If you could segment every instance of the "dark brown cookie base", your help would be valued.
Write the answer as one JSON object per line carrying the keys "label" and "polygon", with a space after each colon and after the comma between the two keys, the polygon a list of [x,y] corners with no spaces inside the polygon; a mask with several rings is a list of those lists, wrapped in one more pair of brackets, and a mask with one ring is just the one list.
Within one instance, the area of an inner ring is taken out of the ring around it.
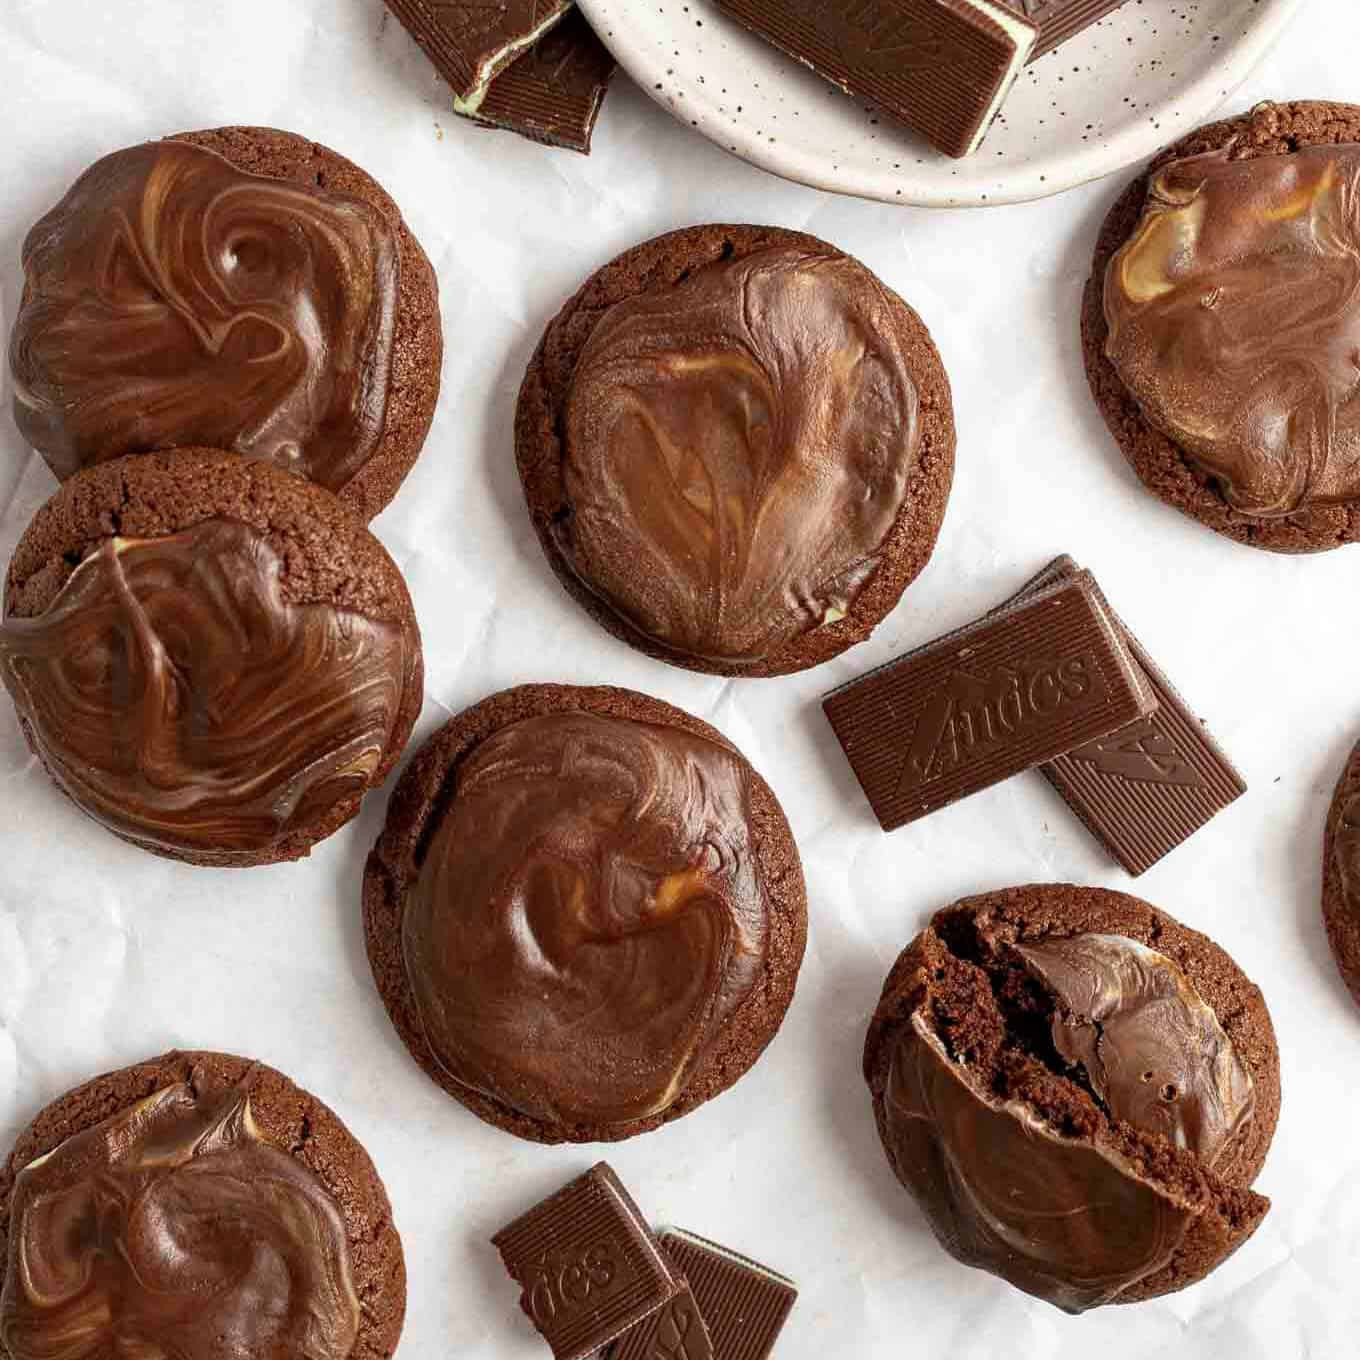
{"label": "dark brown cookie base", "polygon": [[[266,463],[215,450],[182,449],[167,453],[137,455],[96,465],[67,480],[36,514],[16,548],[5,579],[5,616],[33,617],[46,610],[82,559],[109,536],[156,537],[180,533],[207,519],[222,516],[244,522],[264,534],[283,561],[282,589],[291,604],[324,602],[401,626],[410,660],[400,710],[386,751],[368,786],[381,785],[401,755],[423,703],[423,666],[418,625],[402,575],[382,546],[337,498],[320,486]],[[177,853],[121,837],[153,852],[192,863],[222,867],[244,867],[297,859],[357,815],[361,799],[357,797],[334,805],[326,819],[295,831],[259,852]],[[42,758],[26,724],[21,722],[30,747]]]}
{"label": "dark brown cookie base", "polygon": [[1322,911],[1330,945],[1342,978],[1355,1000],[1360,1005],[1360,922],[1346,907],[1340,874],[1334,859],[1335,841],[1346,805],[1360,788],[1360,744],[1351,753],[1339,780],[1327,818],[1324,835]]}
{"label": "dark brown cookie base", "polygon": [[574,374],[582,350],[603,314],[616,303],[654,289],[675,285],[704,265],[782,246],[838,256],[844,253],[813,236],[773,227],[715,224],[676,231],[630,249],[594,274],[550,323],[526,371],[516,413],[516,458],[532,522],[553,571],[572,597],[610,633],[641,652],[683,668],[721,675],[760,677],[788,674],[818,665],[867,638],[929,561],[942,524],[953,477],[955,435],[950,384],[929,332],[914,311],[901,300],[902,340],[919,390],[921,431],[918,468],[909,480],[903,506],[885,544],[880,563],[844,618],[791,641],[756,665],[736,665],[679,653],[640,633],[583,583],[563,558],[552,526],[569,512],[563,482],[562,422]]}
{"label": "dark brown cookie base", "polygon": [[[1214,1169],[1211,1184],[1217,1186],[1215,1211],[1196,1219],[1169,1264],[1121,1293],[1115,1301],[1129,1304],[1177,1291],[1203,1278],[1252,1235],[1263,1214],[1263,1202],[1248,1190],[1264,1163],[1278,1121],[1280,1098],[1279,1057],[1272,1024],[1261,993],[1217,944],[1134,896],[1102,889],[1060,884],[1021,886],[967,899],[935,915],[929,927],[900,955],[889,974],[866,1037],[863,1066],[885,1152],[904,1185],[909,1185],[894,1162],[883,1106],[894,1042],[929,988],[941,980],[939,953],[944,936],[963,937],[977,925],[1005,942],[1036,942],[1048,937],[1101,932],[1129,937],[1173,959],[1213,1011],[1252,1078],[1256,1101],[1254,1121],[1246,1135]],[[1041,1094],[1053,1107],[1042,1110],[1058,1127],[1088,1124],[1093,1104],[1069,1082],[1053,1082]],[[1184,1172],[1165,1143],[1167,1158],[1150,1170],[1173,1189]],[[1202,1199],[1208,1174],[1201,1172],[1183,1188]]]}
{"label": "dark brown cookie base", "polygon": [[401,778],[390,802],[386,826],[367,862],[363,890],[364,925],[369,960],[389,1017],[415,1060],[432,1080],[484,1121],[527,1139],[542,1143],[620,1141],[678,1119],[733,1085],[757,1060],[776,1033],[792,999],[806,940],[806,894],[800,859],[784,814],[768,785],[752,770],[752,821],[758,871],[770,910],[770,949],[765,975],[696,1069],[684,1091],[670,1107],[656,1116],[605,1127],[549,1124],[524,1115],[451,1079],[428,1046],[409,984],[402,951],[403,895],[421,865],[425,848],[444,808],[454,796],[460,763],[497,730],[524,719],[548,713],[580,711],[674,727],[708,739],[739,756],[738,750],[710,725],[665,702],[622,688],[533,684],[499,692],[452,719],[424,747]]}
{"label": "dark brown cookie base", "polygon": [[[20,1170],[67,1139],[123,1111],[160,1090],[186,1081],[197,1094],[241,1086],[249,1093],[254,1121],[268,1140],[300,1161],[320,1180],[340,1210],[348,1235],[355,1289],[361,1304],[361,1323],[353,1360],[385,1360],[395,1352],[402,1329],[406,1298],[405,1262],[386,1190],[366,1151],[328,1107],[276,1070],[249,1059],[212,1052],[171,1052],[131,1067],[99,1076],[62,1096],[43,1109],[20,1136],[0,1174],[0,1263],[7,1258],[12,1186]],[[10,1360],[10,1351],[0,1342],[0,1360]]]}
{"label": "dark brown cookie base", "polygon": [[1260,105],[1247,114],[1200,128],[1161,152],[1115,203],[1101,229],[1083,302],[1081,326],[1086,371],[1094,399],[1123,454],[1147,489],[1164,502],[1212,529],[1247,546],[1283,553],[1320,552],[1360,540],[1360,503],[1317,507],[1282,518],[1260,518],[1242,514],[1226,501],[1213,478],[1192,464],[1176,443],[1151,425],[1104,353],[1108,333],[1103,304],[1104,279],[1111,258],[1128,241],[1140,217],[1151,177],[1169,161],[1233,145],[1239,158],[1286,153],[1308,146],[1360,142],[1360,105],[1305,101]]}
{"label": "dark brown cookie base", "polygon": [[391,377],[384,433],[375,453],[337,494],[365,523],[373,518],[395,495],[423,447],[431,425],[440,389],[443,344],[437,280],[428,258],[402,218],[398,205],[370,175],[336,152],[294,134],[270,128],[230,127],[177,134],[168,140],[182,140],[213,150],[245,172],[333,190],[365,201],[382,213],[394,226],[399,242],[401,269]]}

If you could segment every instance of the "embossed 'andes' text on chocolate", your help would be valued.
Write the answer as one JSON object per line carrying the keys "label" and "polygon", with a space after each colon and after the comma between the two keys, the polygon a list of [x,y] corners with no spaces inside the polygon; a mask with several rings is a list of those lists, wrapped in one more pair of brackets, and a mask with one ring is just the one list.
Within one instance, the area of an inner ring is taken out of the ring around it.
{"label": "embossed 'andes' text on chocolate", "polygon": [[1113,618],[1089,575],[1080,573],[1053,584],[832,692],[823,701],[824,710],[883,828],[889,831],[1012,775],[1123,728],[1152,711],[1155,701],[1136,671]]}
{"label": "embossed 'andes' text on chocolate", "polygon": [[1003,667],[986,680],[961,669],[952,673],[923,711],[904,764],[899,789],[908,789],[927,782],[963,764],[983,748],[1005,742],[1027,724],[1042,723],[1067,706],[1101,702],[1106,692],[1097,656],[1091,651],[1057,660],[1022,661],[1016,667]]}
{"label": "embossed 'andes' text on chocolate", "polygon": [[556,1360],[587,1360],[624,1333],[630,1336],[683,1291],[683,1282],[669,1265],[634,1201],[607,1163],[600,1163],[496,1233],[492,1240],[510,1276],[520,1285],[520,1304],[551,1349]]}

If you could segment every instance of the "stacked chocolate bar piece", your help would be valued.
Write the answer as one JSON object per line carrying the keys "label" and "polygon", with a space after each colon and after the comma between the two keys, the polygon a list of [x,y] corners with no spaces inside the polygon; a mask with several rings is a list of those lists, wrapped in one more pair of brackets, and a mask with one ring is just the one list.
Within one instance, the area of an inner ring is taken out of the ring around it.
{"label": "stacked chocolate bar piece", "polygon": [[[964,156],[976,150],[1023,68],[1108,14],[1126,0],[716,0],[736,19],[850,94],[870,100],[952,156]],[[484,125],[515,131],[535,141],[589,153],[593,131],[616,63],[572,0],[386,0],[452,89],[454,112]]]}
{"label": "stacked chocolate bar piece", "polygon": [[1023,68],[1119,7],[1126,0],[718,0],[718,4],[742,23],[847,92],[872,101],[952,156],[962,157],[976,150]]}
{"label": "stacked chocolate bar piece", "polygon": [[452,88],[454,112],[484,125],[514,131],[532,140],[589,154],[594,127],[616,64],[571,0],[386,0],[391,9]]}
{"label": "stacked chocolate bar piece", "polygon": [[672,1356],[680,1360],[766,1360],[798,1295],[789,1280],[730,1250],[678,1229],[654,1234],[634,1201],[607,1163],[600,1163],[498,1232],[492,1241],[521,1291],[520,1305],[558,1360],[583,1360],[603,1354],[610,1360],[651,1360]]}
{"label": "stacked chocolate bar piece", "polygon": [[1030,768],[1039,768],[1086,826],[1133,876],[1143,873],[1246,791],[1246,785],[1226,755],[1109,605],[1094,578],[1064,555],[1051,563],[1009,600],[983,618],[828,694],[823,707],[884,831],[895,829]]}

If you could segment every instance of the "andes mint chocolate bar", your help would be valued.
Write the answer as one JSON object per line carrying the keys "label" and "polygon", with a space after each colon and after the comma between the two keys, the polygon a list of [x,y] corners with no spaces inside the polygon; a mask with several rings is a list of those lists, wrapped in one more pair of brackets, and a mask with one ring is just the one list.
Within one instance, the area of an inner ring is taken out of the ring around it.
{"label": "andes mint chocolate bar", "polygon": [[678,1296],[682,1284],[633,1201],[608,1165],[602,1162],[498,1232],[492,1240],[510,1274],[521,1286],[521,1305],[558,1360],[585,1360]]}
{"label": "andes mint chocolate bar", "polygon": [[975,150],[1039,38],[1038,26],[999,0],[718,0],[720,6],[748,27],[847,92],[870,99],[952,156],[961,157]]}
{"label": "andes mint chocolate bar", "polygon": [[1126,649],[1117,624],[1087,572],[1050,584],[990,615],[832,692],[823,702],[824,710],[884,830],[895,829],[1018,773],[1120,729],[1151,712],[1156,704]]}
{"label": "andes mint chocolate bar", "polygon": [[718,1356],[701,1312],[688,1282],[684,1282],[680,1292],[658,1311],[623,1335],[607,1354],[607,1360],[717,1360]]}
{"label": "andes mint chocolate bar", "polygon": [[[1114,616],[1128,648],[1159,705],[1153,713],[1106,737],[1089,742],[1042,766],[1041,771],[1082,821],[1131,875],[1138,876],[1174,849],[1245,792],[1247,785],[1228,757],[1133,634]],[[1079,573],[1076,564],[1066,556],[1059,558],[1023,588],[1017,599]]]}
{"label": "andes mint chocolate bar", "polygon": [[1029,60],[1046,54],[1123,5],[1128,0],[1003,0],[1007,5],[1038,26],[1040,35]]}
{"label": "andes mint chocolate bar", "polygon": [[671,1229],[660,1236],[663,1250],[688,1281],[711,1338],[714,1360],[764,1360],[769,1356],[797,1298],[797,1287],[787,1278],[735,1252],[687,1232]]}
{"label": "andes mint chocolate bar", "polygon": [[519,133],[532,140],[589,154],[593,130],[617,63],[577,9],[546,33],[527,52],[492,81],[479,105],[465,115],[483,124]]}
{"label": "andes mint chocolate bar", "polygon": [[493,79],[567,14],[574,0],[385,0],[390,9],[453,88],[455,110],[464,113],[475,112]]}
{"label": "andes mint chocolate bar", "polygon": [[766,1360],[797,1298],[797,1288],[790,1280],[742,1255],[690,1233],[669,1229],[660,1235],[661,1249],[687,1282],[686,1291],[660,1312],[620,1339],[608,1360]]}

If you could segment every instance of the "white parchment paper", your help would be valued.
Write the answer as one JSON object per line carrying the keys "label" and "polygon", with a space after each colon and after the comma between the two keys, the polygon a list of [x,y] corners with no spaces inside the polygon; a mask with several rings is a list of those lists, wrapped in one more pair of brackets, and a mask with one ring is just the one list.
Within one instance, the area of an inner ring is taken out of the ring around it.
{"label": "white parchment paper", "polygon": [[[776,1352],[784,1360],[854,1357],[1309,1360],[1354,1355],[1360,1321],[1360,1016],[1336,978],[1319,917],[1320,838],[1333,782],[1360,725],[1360,636],[1355,625],[1360,548],[1295,561],[1241,549],[1165,509],[1138,489],[1089,402],[1077,341],[1077,306],[1098,223],[1119,186],[1111,181],[1032,206],[952,214],[879,207],[792,187],[728,158],[621,83],[610,96],[590,160],[459,123],[426,60],[377,0],[136,0],[6,0],[0,8],[0,320],[7,335],[17,303],[22,234],[91,160],[120,146],[179,130],[233,123],[275,124],[320,139],[365,165],[392,191],[440,272],[447,350],[441,406],[424,456],[376,529],[408,577],[424,634],[428,691],[418,738],[486,693],[523,680],[611,682],[651,692],[710,719],[742,747],[781,797],[804,855],[812,927],[797,999],[766,1059],[730,1093],[662,1132],[612,1148],[539,1149],[480,1124],[420,1074],[387,1024],[363,954],[358,899],[361,865],[383,817],[387,790],[371,798],[361,819],[299,865],[237,872],[187,869],[125,847],[66,804],[27,755],[6,700],[0,711],[0,1146],[49,1100],[88,1076],[180,1045],[246,1052],[279,1067],[332,1104],[371,1151],[391,1193],[410,1268],[404,1357],[528,1360],[544,1355],[486,1238],[504,1221],[605,1152],[651,1214],[732,1244],[798,1279],[803,1294]],[[728,683],[655,664],[611,639],[570,602],[551,577],[524,514],[509,441],[516,384],[545,321],[586,274],[635,241],[679,225],[726,218],[809,229],[863,258],[924,315],[955,384],[958,474],[940,546],[927,570],[869,645],[793,679]],[[1284,1115],[1259,1186],[1276,1204],[1256,1238],[1207,1283],[1167,1300],[1070,1319],[946,1258],[882,1160],[858,1068],[864,1025],[890,962],[932,910],[968,892],[1030,880],[1072,880],[1133,889],[1221,942],[1264,989],[1277,1025],[1284,1070]],[[1093,568],[1113,601],[1245,770],[1251,793],[1136,885],[1106,859],[1038,775],[1022,777],[889,837],[879,832],[816,706],[824,690],[989,608],[1061,549]],[[1340,0],[1316,0],[1241,96],[1359,98],[1360,10]],[[0,552],[4,559],[54,481],[13,429],[6,376],[0,425]]]}

